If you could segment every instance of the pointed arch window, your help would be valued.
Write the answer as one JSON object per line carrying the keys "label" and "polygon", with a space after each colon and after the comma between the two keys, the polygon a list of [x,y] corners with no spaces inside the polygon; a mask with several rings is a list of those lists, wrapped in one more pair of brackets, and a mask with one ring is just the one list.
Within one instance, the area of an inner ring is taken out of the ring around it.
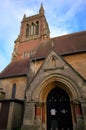
{"label": "pointed arch window", "polygon": [[16,94],[16,84],[14,83],[12,87],[12,97],[10,98],[14,99]]}
{"label": "pointed arch window", "polygon": [[32,21],[31,28],[31,35],[35,34],[34,33],[34,23]]}
{"label": "pointed arch window", "polygon": [[39,21],[36,21],[36,33],[38,36],[39,32]]}
{"label": "pointed arch window", "polygon": [[29,24],[27,24],[26,29],[26,37],[30,35],[30,28]]}

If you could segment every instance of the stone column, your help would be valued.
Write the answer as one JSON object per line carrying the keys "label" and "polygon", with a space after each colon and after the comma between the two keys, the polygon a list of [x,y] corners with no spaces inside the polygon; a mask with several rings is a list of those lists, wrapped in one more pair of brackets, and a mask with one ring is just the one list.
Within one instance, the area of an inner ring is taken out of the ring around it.
{"label": "stone column", "polygon": [[81,105],[80,102],[76,101],[75,104],[75,110],[76,122],[76,129],[74,130],[83,130],[84,128],[83,120],[82,115]]}
{"label": "stone column", "polygon": [[46,113],[45,108],[46,107],[44,102],[43,104],[42,102],[41,109],[41,113],[42,125],[42,130],[45,130],[46,128],[46,124],[45,117]]}
{"label": "stone column", "polygon": [[45,123],[45,115],[46,113],[45,108],[45,106],[46,108],[45,103],[43,103],[42,108],[42,122]]}
{"label": "stone column", "polygon": [[82,101],[81,102],[82,112],[83,116],[84,126],[84,130],[86,130],[86,100]]}
{"label": "stone column", "polygon": [[74,130],[76,130],[76,118],[75,109],[75,105],[72,101],[71,103],[71,107],[72,117],[73,129]]}

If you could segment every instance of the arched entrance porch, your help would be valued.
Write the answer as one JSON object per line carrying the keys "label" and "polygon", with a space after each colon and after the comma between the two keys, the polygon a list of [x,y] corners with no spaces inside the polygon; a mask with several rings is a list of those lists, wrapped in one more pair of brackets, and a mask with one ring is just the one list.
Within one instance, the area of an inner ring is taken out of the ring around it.
{"label": "arched entrance porch", "polygon": [[[50,109],[46,106],[48,106],[47,100],[48,102],[48,98],[50,98],[54,95],[53,94],[53,91],[57,91],[57,93],[62,92],[63,96],[63,98],[67,98],[65,99],[69,101],[65,103],[63,103],[64,105],[64,109],[63,107],[62,111],[63,113],[67,112],[64,110],[65,108],[65,104],[67,107],[67,109],[69,113],[69,116],[66,117],[69,118],[70,118],[69,123],[65,126],[63,127],[66,129],[60,128],[63,130],[73,130],[71,129],[76,130],[80,127],[80,123],[82,122],[81,116],[82,116],[81,108],[81,104],[76,100],[80,98],[80,94],[78,89],[76,85],[71,81],[67,78],[60,76],[62,77],[52,77],[47,79],[40,84],[37,88],[33,94],[33,98],[34,100],[36,99],[39,103],[38,105],[37,103],[36,110],[36,116],[38,116],[41,120],[43,125],[43,129],[48,130],[50,126],[48,126],[49,122],[48,121],[48,109]],[[68,124],[71,124],[71,127],[67,129],[65,128],[66,126],[67,128]],[[52,110],[54,114],[55,111],[56,110]],[[59,106],[58,102],[57,105],[55,107]],[[51,94],[52,96],[48,96],[50,95],[51,92],[52,94]],[[60,100],[60,98],[58,98],[56,99]],[[66,122],[69,120],[67,118]],[[58,93],[56,96],[58,97]],[[62,106],[62,104],[60,105]],[[60,109],[59,110],[60,112]],[[49,116],[50,118],[50,115]]]}

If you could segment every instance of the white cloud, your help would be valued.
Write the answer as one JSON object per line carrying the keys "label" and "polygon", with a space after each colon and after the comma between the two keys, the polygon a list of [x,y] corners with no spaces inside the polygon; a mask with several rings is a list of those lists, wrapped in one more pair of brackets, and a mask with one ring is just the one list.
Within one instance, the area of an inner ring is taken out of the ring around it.
{"label": "white cloud", "polygon": [[50,34],[51,37],[55,37],[67,34],[70,32],[66,29],[61,28],[57,27],[57,28],[53,26],[50,26],[50,28],[52,31]]}
{"label": "white cloud", "polygon": [[[83,13],[86,9],[85,10],[86,4],[86,0],[65,0],[28,0],[2,0],[4,1],[0,1],[0,51],[0,57],[2,61],[1,63],[0,61],[0,66],[3,66],[10,61],[12,52],[13,51],[14,41],[17,37],[19,35],[20,29],[20,23],[22,19],[24,14],[26,14],[26,16],[30,16],[38,13],[41,3],[43,3],[47,20],[49,24],[51,35],[51,37],[53,37],[66,34],[72,32],[73,32],[74,28],[76,31],[80,26],[80,24],[77,18],[78,17]],[[86,16],[84,12],[83,24],[84,27],[86,27]],[[78,16],[77,15],[78,12],[80,12],[80,15]],[[3,53],[2,49],[3,51],[4,49],[4,55]]]}

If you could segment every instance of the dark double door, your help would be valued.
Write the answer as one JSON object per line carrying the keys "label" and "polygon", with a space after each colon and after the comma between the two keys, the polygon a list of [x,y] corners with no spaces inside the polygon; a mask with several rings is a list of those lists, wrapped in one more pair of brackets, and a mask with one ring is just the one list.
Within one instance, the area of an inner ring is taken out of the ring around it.
{"label": "dark double door", "polygon": [[72,125],[71,109],[70,104],[70,100],[68,95],[63,89],[56,87],[53,89],[52,89],[48,95],[47,100],[47,130],[73,130]]}

